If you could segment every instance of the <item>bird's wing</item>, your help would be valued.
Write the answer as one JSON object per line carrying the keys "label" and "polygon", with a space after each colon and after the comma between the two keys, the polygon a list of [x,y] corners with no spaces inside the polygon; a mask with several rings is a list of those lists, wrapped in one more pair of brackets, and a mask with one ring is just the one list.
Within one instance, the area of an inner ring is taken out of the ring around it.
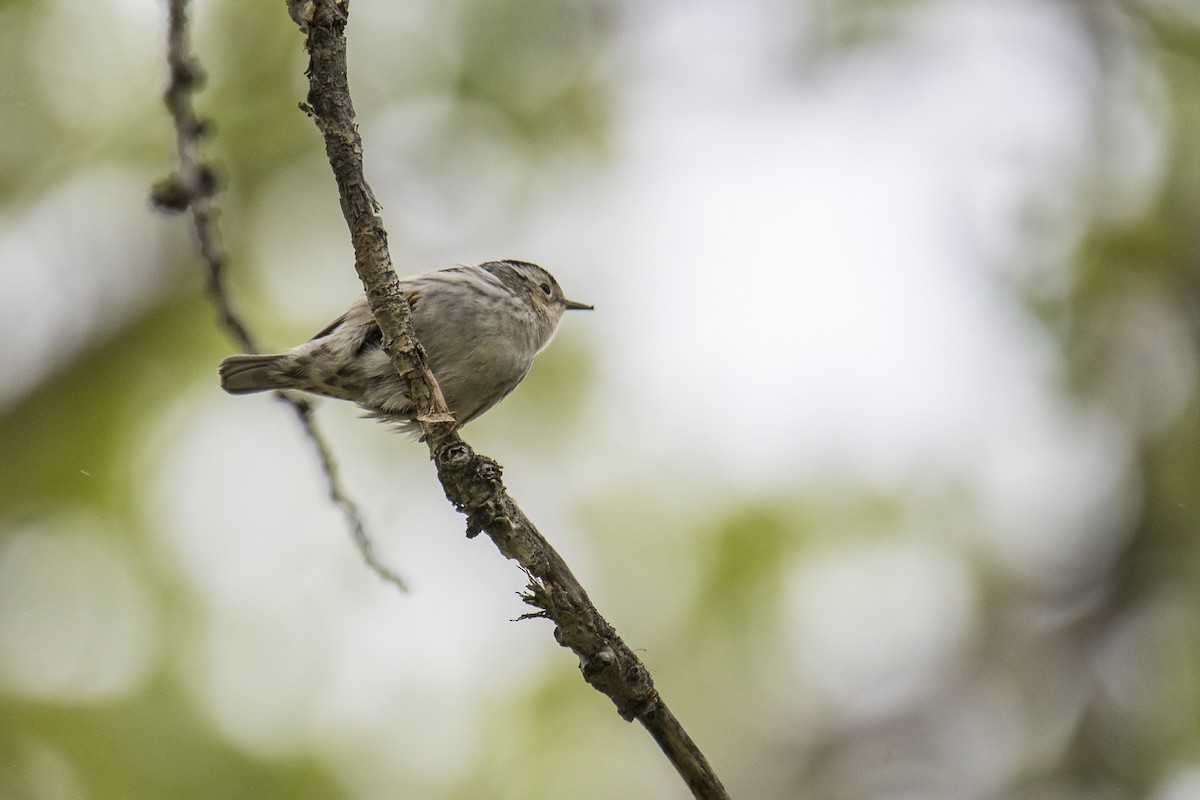
{"label": "bird's wing", "polygon": [[[382,340],[382,333],[372,314],[366,297],[362,296],[343,314],[317,333],[311,337],[310,341],[325,338],[344,326],[362,329],[354,332],[362,336],[361,342],[356,349],[360,352],[368,347],[380,344]],[[417,287],[404,282],[402,286],[402,290],[411,309],[416,310],[420,300],[420,292]]]}

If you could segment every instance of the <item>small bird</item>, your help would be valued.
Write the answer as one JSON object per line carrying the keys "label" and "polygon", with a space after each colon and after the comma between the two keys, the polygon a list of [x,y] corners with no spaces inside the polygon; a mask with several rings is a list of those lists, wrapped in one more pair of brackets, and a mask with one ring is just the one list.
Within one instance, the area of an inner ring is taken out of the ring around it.
{"label": "small bird", "polygon": [[[557,281],[548,271],[534,264],[512,259],[438,270],[403,280],[399,283],[412,310],[413,327],[449,409],[460,427],[479,416],[509,394],[526,376],[536,355],[551,341],[565,310],[591,310],[593,306],[566,299]],[[394,423],[409,434],[419,433],[416,410],[382,345],[382,333],[363,295],[335,321],[300,346],[278,355],[235,355],[224,359],[218,369],[222,389],[233,395],[274,390],[296,390],[353,401],[375,418]]]}

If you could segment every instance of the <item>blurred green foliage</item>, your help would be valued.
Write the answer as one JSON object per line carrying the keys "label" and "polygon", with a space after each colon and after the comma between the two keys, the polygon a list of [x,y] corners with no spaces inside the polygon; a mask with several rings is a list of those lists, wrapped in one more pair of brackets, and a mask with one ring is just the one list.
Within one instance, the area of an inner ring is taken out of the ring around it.
{"label": "blurred green foliage", "polygon": [[[1113,48],[1134,48],[1163,91],[1156,101],[1165,162],[1161,184],[1135,209],[1109,207],[1104,192],[1078,191],[1083,229],[1062,294],[1045,288],[1060,284],[1037,271],[1010,286],[1061,345],[1070,391],[1082,406],[1102,409],[1133,440],[1141,499],[1133,536],[1109,569],[1060,605],[1088,610],[1044,636],[1014,633],[1013,617],[1045,597],[999,577],[982,553],[970,552],[985,606],[975,665],[961,680],[984,692],[1010,679],[1024,702],[1037,709],[1038,675],[1098,669],[1079,653],[1126,634],[1136,646],[1133,702],[1107,683],[1094,688],[1068,725],[1070,746],[1029,767],[999,794],[1012,798],[1156,796],[1173,768],[1200,763],[1200,401],[1194,384],[1200,341],[1200,24],[1165,2],[1063,2],[1070,14],[1097,15],[1089,29],[1099,61]],[[632,642],[655,623],[638,616],[652,602],[687,604],[671,637],[646,655],[652,667],[670,663],[689,692],[670,698],[691,714],[730,786],[832,798],[895,796],[888,767],[914,754],[872,756],[871,741],[931,722],[918,714],[866,730],[824,721],[828,711],[803,709],[814,736],[763,720],[780,675],[782,641],[788,576],[827,530],[867,530],[926,513],[932,528],[958,523],[964,513],[950,481],[930,510],[847,486],[834,503],[820,486],[761,496],[715,496],[716,513],[691,515],[656,487],[652,476],[629,475],[584,502],[597,529],[620,528],[635,565],[606,562],[595,568],[617,599],[615,617]],[[167,627],[201,625],[173,566],[164,566],[141,508],[145,489],[130,462],[162,408],[210,373],[225,346],[200,293],[201,279],[188,243],[179,235],[161,247],[161,274],[175,276],[117,326],[73,348],[70,358],[0,412],[0,546],[25,528],[70,514],[105,522],[136,554]],[[188,640],[176,633],[137,691],[92,703],[0,692],[0,799],[39,800],[77,791],[87,798],[333,797],[348,792],[321,752],[262,755],[230,742],[182,685]],[[505,121],[533,170],[568,151],[607,152],[626,10],[615,2],[465,0],[417,11],[389,57],[423,69],[378,71],[357,61],[350,81],[360,99],[397,92],[401,101],[439,92],[460,107],[481,104]],[[211,150],[225,176],[224,235],[235,260],[248,261],[255,232],[243,213],[282,171],[319,155],[319,140],[295,105],[303,94],[301,39],[278,4],[209,3],[194,38],[209,79],[198,105],[216,120]],[[480,756],[464,770],[453,796],[562,797],[582,774],[592,783],[579,797],[679,792],[641,731],[628,728],[575,677],[563,656],[543,681],[490,700]],[[171,136],[155,95],[122,96],[121,112],[93,130],[46,94],[45,59],[62,57],[52,26],[80,13],[62,1],[16,0],[0,7],[0,106],[6,109],[0,145],[0,213],[14,214],[46,188],[90,163],[115,163],[149,177],[169,171]],[[512,404],[513,428],[493,438],[538,436],[551,473],[580,419],[593,369],[584,347],[569,339],[547,354]],[[929,13],[932,3],[913,0],[902,5],[868,2],[799,4],[824,25],[822,58],[834,60],[902,34],[906,14]],[[1126,97],[1101,81],[1092,184],[1101,189],[1123,165],[1106,160],[1103,142]],[[673,571],[695,576],[674,601],[652,597],[651,578]],[[878,783],[849,784],[846,764],[879,766]],[[85,82],[107,64],[93,59],[59,66]],[[110,24],[101,14],[62,27],[63,42],[83,27]],[[1027,245],[1033,261],[1041,260],[1040,226],[1034,224]],[[174,222],[141,219],[147,238]],[[594,754],[616,754],[618,767],[600,766]],[[555,771],[559,759],[579,774]]]}

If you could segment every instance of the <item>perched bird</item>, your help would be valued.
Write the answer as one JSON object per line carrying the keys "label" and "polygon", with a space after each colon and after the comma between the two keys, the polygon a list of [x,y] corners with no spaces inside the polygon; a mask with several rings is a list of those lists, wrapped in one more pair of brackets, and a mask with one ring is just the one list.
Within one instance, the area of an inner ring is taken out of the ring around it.
{"label": "perched bird", "polygon": [[[592,310],[592,306],[566,299],[555,277],[535,264],[510,259],[435,271],[400,281],[413,314],[412,324],[449,409],[460,426],[481,415],[510,393],[527,375],[535,355],[551,341],[564,311],[571,309]],[[409,434],[419,432],[415,409],[382,344],[382,334],[363,295],[335,321],[303,344],[279,355],[234,355],[223,360],[218,368],[222,388],[233,395],[273,390],[297,390],[353,401],[375,418],[396,423]]]}

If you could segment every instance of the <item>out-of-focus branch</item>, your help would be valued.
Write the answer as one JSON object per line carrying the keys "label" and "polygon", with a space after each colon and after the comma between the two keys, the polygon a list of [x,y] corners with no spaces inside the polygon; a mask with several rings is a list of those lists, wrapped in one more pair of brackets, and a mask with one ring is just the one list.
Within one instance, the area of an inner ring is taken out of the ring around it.
{"label": "out-of-focus branch", "polygon": [[384,338],[384,345],[419,412],[424,436],[448,499],[466,516],[468,537],[485,531],[503,555],[518,562],[529,578],[525,602],[539,610],[527,616],[550,618],[556,640],[579,656],[581,672],[589,684],[609,697],[625,720],[638,720],[647,728],[697,798],[713,799],[729,797],[718,777],[657,692],[647,669],[596,609],[567,565],[519,508],[502,483],[500,466],[491,459],[475,453],[458,435],[411,327],[411,311],[399,290],[377,204],[363,174],[362,147],[347,82],[345,29],[349,0],[288,0],[289,13],[308,34],[310,90],[305,108],[323,135],[355,251],[355,265]]}
{"label": "out-of-focus branch", "polygon": [[[226,256],[220,244],[212,200],[218,184],[214,169],[200,158],[200,145],[208,131],[208,124],[196,115],[192,101],[194,93],[203,82],[203,72],[189,50],[187,31],[187,0],[168,0],[167,57],[170,77],[164,98],[174,124],[179,165],[176,171],[153,188],[151,198],[156,208],[170,212],[190,212],[198,250],[206,269],[206,289],[222,324],[245,353],[260,352],[256,338],[233,306],[225,281]],[[407,592],[404,580],[380,559],[357,507],[340,486],[336,464],[326,441],[313,420],[311,404],[280,392],[277,397],[294,412],[319,461],[329,498],[342,513],[354,541],[368,565],[384,580]]]}

